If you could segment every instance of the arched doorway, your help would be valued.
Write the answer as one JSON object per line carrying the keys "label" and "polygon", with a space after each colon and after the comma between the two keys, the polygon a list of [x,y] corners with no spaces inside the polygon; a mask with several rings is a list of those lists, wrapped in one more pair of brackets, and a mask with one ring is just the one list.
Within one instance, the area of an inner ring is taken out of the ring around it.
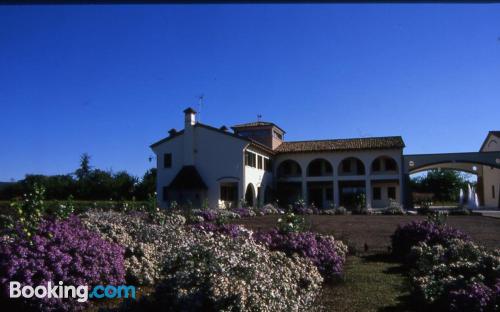
{"label": "arched doorway", "polygon": [[255,189],[252,183],[249,183],[246,189],[245,194],[245,203],[246,203],[248,207],[254,207],[255,205],[255,201],[256,197],[255,193]]}

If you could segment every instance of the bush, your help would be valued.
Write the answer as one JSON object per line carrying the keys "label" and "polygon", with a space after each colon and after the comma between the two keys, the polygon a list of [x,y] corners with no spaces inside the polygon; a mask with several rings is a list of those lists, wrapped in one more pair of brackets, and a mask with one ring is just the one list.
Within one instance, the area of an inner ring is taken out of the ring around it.
{"label": "bush", "polygon": [[93,211],[82,216],[83,221],[88,228],[98,232],[105,238],[109,240],[120,244],[125,247],[125,262],[126,276],[128,283],[132,284],[151,285],[157,282],[163,277],[162,270],[165,257],[170,254],[175,254],[177,248],[188,243],[191,239],[189,232],[185,231],[183,226],[186,220],[183,216],[174,214],[170,215],[159,214],[163,218],[150,218],[146,213],[119,213],[111,211],[106,212],[100,211]]}
{"label": "bush", "polygon": [[445,244],[452,239],[458,238],[459,239],[469,240],[468,236],[460,231],[444,225],[439,224],[427,220],[423,221],[413,221],[404,225],[399,225],[395,232],[391,237],[392,249],[393,254],[401,258],[408,257],[412,247],[417,245],[422,242],[432,245],[437,244]]}
{"label": "bush", "polygon": [[388,207],[382,211],[382,214],[387,215],[404,215],[405,213],[400,204],[396,201],[392,199],[390,199]]}
{"label": "bush", "polygon": [[[118,285],[124,283],[124,249],[118,245],[105,241],[98,235],[85,229],[79,218],[72,216],[66,220],[45,219],[41,221],[33,235],[29,236],[18,227],[16,235],[0,239],[0,283],[3,297],[8,296],[8,286],[10,281],[17,281],[24,285],[36,286],[41,285],[47,285],[47,282],[57,283],[61,281],[66,285],[86,285],[90,287],[100,284],[109,284]],[[34,297],[27,300],[16,299],[16,303],[20,301],[28,307],[38,310],[68,310],[83,309],[86,304],[77,302],[76,299],[46,298],[41,299]],[[12,299],[8,304],[14,303]]]}
{"label": "bush", "polygon": [[191,225],[191,229],[198,231],[202,231],[208,233],[215,233],[224,235],[229,236],[233,238],[239,237],[245,235],[245,233],[248,238],[250,236],[248,231],[243,227],[239,225],[233,224],[226,224],[218,225],[213,223],[207,222],[202,222]]}
{"label": "bush", "polygon": [[500,276],[500,250],[490,251],[472,242],[458,239],[451,239],[446,245],[440,244],[432,245],[424,242],[412,248],[412,253],[416,261],[411,276],[413,286],[422,299],[427,303],[441,310],[447,310],[449,306],[454,311],[493,311],[497,294],[496,290]]}
{"label": "bush", "polygon": [[155,298],[159,306],[168,311],[258,311],[263,309],[271,311],[299,311],[307,309],[312,306],[320,290],[322,279],[316,268],[308,261],[297,257],[289,258],[281,253],[271,252],[264,247],[248,239],[234,239],[223,236],[211,237],[201,233],[194,244],[180,248],[175,257],[168,259],[165,269],[168,273],[167,279],[156,289]]}
{"label": "bush", "polygon": [[306,224],[305,220],[303,216],[294,214],[289,212],[290,213],[286,213],[283,217],[278,219],[277,222],[277,227],[278,229],[281,233],[298,232],[304,231],[306,228]]}
{"label": "bush", "polygon": [[232,213],[233,212],[239,215],[239,217],[251,217],[255,216],[255,214],[252,210],[248,208],[245,208],[241,207],[243,208],[238,208],[232,209]]}
{"label": "bush", "polygon": [[321,235],[309,232],[297,233],[290,232],[284,233],[275,229],[267,232],[258,232],[253,235],[255,240],[268,246],[271,250],[275,250],[284,252],[290,256],[296,253],[302,257],[309,259],[318,269],[325,279],[331,280],[340,275],[342,271],[347,251],[347,247],[341,242],[336,240],[331,236]]}

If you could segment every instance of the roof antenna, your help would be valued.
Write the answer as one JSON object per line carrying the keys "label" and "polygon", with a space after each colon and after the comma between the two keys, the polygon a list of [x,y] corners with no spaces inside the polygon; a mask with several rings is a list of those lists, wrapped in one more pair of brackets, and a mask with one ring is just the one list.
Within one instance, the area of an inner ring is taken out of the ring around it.
{"label": "roof antenna", "polygon": [[198,121],[201,122],[201,114],[204,97],[204,94],[202,94],[198,96],[199,103],[198,104]]}
{"label": "roof antenna", "polygon": [[257,116],[257,121],[260,122],[262,117],[261,113],[260,115],[259,113]]}

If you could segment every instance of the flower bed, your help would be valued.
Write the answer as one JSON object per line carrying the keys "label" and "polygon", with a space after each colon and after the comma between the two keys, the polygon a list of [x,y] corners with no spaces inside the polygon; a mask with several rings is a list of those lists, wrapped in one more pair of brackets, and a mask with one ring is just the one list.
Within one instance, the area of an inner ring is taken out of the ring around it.
{"label": "flower bed", "polygon": [[191,311],[202,310],[218,310],[222,311],[271,309],[279,311],[300,310],[307,310],[318,295],[323,280],[316,266],[307,259],[270,250],[263,245],[255,242],[250,236],[251,232],[238,225],[217,225],[206,221],[187,226],[183,224],[184,217],[176,215],[169,215],[164,218],[163,224],[157,224],[148,217],[140,214],[127,214],[111,212],[94,212],[86,215],[85,224],[110,240],[120,242],[126,249],[125,265],[128,277],[141,284],[157,285],[156,293],[152,298],[153,309],[168,306],[175,310]]}
{"label": "flower bed", "polygon": [[157,290],[155,297],[158,302],[158,306],[168,306],[177,311],[256,311],[260,310],[275,311],[297,311],[308,310],[312,305],[320,291],[322,279],[318,271],[310,262],[298,257],[291,258],[282,253],[272,252],[251,240],[242,237],[235,239],[224,236],[212,236],[200,232],[196,243],[178,250],[175,257],[171,258],[165,266],[170,271],[167,277]]}
{"label": "flower bed", "polygon": [[308,232],[295,232],[285,233],[279,232],[276,228],[267,232],[256,232],[253,237],[256,241],[264,244],[272,250],[282,251],[289,255],[297,254],[302,257],[311,260],[326,280],[331,280],[339,276],[342,272],[347,252],[347,247],[341,242],[336,240],[331,236],[324,235]]}
{"label": "flower bed", "polygon": [[[102,284],[111,284],[116,285],[124,283],[124,249],[118,245],[105,241],[98,235],[87,230],[81,223],[79,218],[73,216],[66,220],[43,219],[33,236],[29,237],[20,230],[10,236],[0,239],[0,281],[2,293],[2,298],[8,296],[8,285],[10,281],[17,281],[24,285],[36,286],[41,285],[47,286],[47,282],[57,283],[61,281],[66,285],[86,285],[90,287]],[[75,310],[84,308],[85,304],[70,299],[33,297],[25,300],[19,299],[13,300],[8,304],[23,304],[22,310],[28,307],[38,310]],[[1,305],[6,309],[5,303]]]}

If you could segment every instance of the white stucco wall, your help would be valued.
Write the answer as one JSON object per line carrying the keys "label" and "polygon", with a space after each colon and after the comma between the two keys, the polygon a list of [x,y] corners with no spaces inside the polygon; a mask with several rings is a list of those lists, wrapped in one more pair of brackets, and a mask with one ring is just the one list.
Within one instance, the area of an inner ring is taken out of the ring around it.
{"label": "white stucco wall", "polygon": [[[262,205],[265,204],[263,195],[267,186],[271,186],[272,182],[272,171],[267,172],[263,169],[260,169],[248,166],[245,166],[244,172],[245,172],[244,178],[245,192],[249,184],[252,184],[255,193],[254,200],[258,200],[258,205]],[[269,158],[269,156],[254,149],[248,148],[247,150],[254,153],[258,156],[262,156],[264,158]],[[261,187],[261,194],[258,194],[259,187]],[[244,197],[244,192],[242,196],[239,197]]]}

